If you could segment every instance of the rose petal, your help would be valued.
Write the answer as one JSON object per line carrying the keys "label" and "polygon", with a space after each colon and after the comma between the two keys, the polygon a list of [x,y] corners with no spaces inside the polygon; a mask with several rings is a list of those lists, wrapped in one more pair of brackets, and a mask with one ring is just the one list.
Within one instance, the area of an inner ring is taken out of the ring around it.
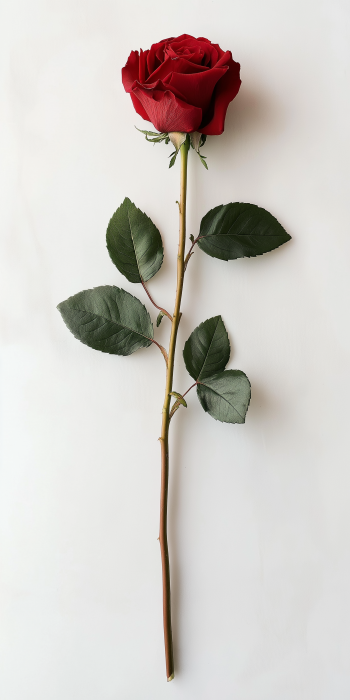
{"label": "rose petal", "polygon": [[202,110],[197,107],[189,105],[168,90],[164,91],[152,88],[152,89],[136,86],[133,87],[132,94],[139,100],[148,116],[147,117],[158,131],[165,132],[179,131],[188,133],[197,130],[202,118]]}
{"label": "rose petal", "polygon": [[145,84],[145,86],[158,80],[163,80],[172,73],[188,74],[189,73],[200,73],[208,70],[208,68],[204,66],[194,64],[183,58],[167,58],[149,77]]}
{"label": "rose petal", "polygon": [[215,56],[215,63],[210,64],[212,65],[212,66],[216,64],[217,60],[225,53],[220,47],[218,44],[213,44],[203,37],[198,38],[199,43],[200,42],[208,42],[210,46],[210,49],[212,53],[212,59],[213,61]]}
{"label": "rose petal", "polygon": [[191,40],[192,41],[196,42],[197,40],[192,35],[184,34],[177,37],[171,37],[173,38],[166,40],[170,43],[176,43],[181,42],[185,40],[187,41],[187,45],[190,45]]}
{"label": "rose petal", "polygon": [[192,50],[196,54],[201,51],[202,56],[200,61],[196,60],[193,62],[199,63],[204,66],[208,65],[213,66],[217,59],[217,53],[214,48],[214,56],[212,56],[212,48],[211,43],[207,40],[199,40],[188,35],[184,35],[184,38],[180,37],[170,43],[167,50],[172,50],[175,55],[183,55],[183,50]]}
{"label": "rose petal", "polygon": [[208,135],[220,135],[224,130],[224,125],[226,113],[229,104],[238,93],[241,83],[239,75],[240,69],[240,64],[235,62],[230,58],[228,63],[229,69],[217,84],[211,101],[213,112],[209,117],[209,108],[207,113],[204,117],[201,127],[197,129],[200,133]]}
{"label": "rose petal", "polygon": [[171,58],[184,58],[188,61],[196,64],[201,65],[205,56],[203,50],[199,47],[195,49],[184,47],[177,48],[175,52],[173,45],[169,45],[165,50],[165,55]]}
{"label": "rose petal", "polygon": [[145,120],[147,121],[151,121],[147,113],[141,103],[133,92],[132,90],[130,94],[132,100],[135,111]]}
{"label": "rose petal", "polygon": [[223,51],[218,44],[212,44],[211,46],[215,48],[218,54],[218,58],[221,58],[226,52]]}
{"label": "rose petal", "polygon": [[203,53],[203,58],[201,62],[202,65],[209,65],[210,67],[214,67],[219,59],[224,53],[217,44],[212,44],[208,39],[201,37],[196,39],[187,35],[186,39],[179,38],[172,41],[170,45],[175,52],[179,52],[180,48],[185,47],[189,47],[196,51],[201,50]]}
{"label": "rose petal", "polygon": [[134,81],[139,79],[139,55],[138,51],[132,51],[130,54],[126,64],[122,69],[122,81],[124,88],[126,92],[130,92]]}
{"label": "rose petal", "polygon": [[214,89],[219,80],[224,76],[229,67],[225,67],[213,68],[201,73],[191,74],[173,73],[163,82],[173,90],[174,88],[180,91],[186,102],[204,110],[208,107],[213,94]]}
{"label": "rose petal", "polygon": [[[171,39],[165,39],[152,45],[149,52],[147,59],[148,71],[150,75],[160,64],[164,58],[164,48]],[[157,57],[157,52],[160,47],[163,51],[163,56],[160,61]]]}
{"label": "rose petal", "polygon": [[232,61],[232,56],[231,51],[227,51],[225,52],[221,52],[221,55],[215,66],[217,68],[221,66],[228,66],[230,61],[231,59]]}
{"label": "rose petal", "polygon": [[[135,81],[132,88],[136,88],[144,89],[148,92],[154,90],[164,92],[170,89],[169,88],[165,81],[158,80],[153,83],[149,83],[142,85],[139,81]],[[180,90],[175,87],[171,87],[171,91],[178,99],[187,102]]]}
{"label": "rose petal", "polygon": [[147,80],[148,76],[147,59],[148,54],[149,52],[148,50],[144,52],[141,48],[140,50],[139,69],[139,74],[138,78],[139,82],[143,83]]}

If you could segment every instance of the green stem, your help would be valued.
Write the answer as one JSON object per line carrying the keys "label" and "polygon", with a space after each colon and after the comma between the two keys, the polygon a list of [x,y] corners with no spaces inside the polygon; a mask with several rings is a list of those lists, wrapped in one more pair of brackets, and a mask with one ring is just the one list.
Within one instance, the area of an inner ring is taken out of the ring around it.
{"label": "green stem", "polygon": [[180,309],[184,277],[184,260],[186,229],[186,203],[188,146],[187,139],[180,149],[181,159],[180,190],[179,216],[180,220],[179,229],[179,241],[177,261],[177,286],[168,355],[168,362],[166,380],[165,396],[162,414],[162,428],[160,440],[161,446],[161,489],[160,512],[160,531],[159,536],[162,564],[163,596],[163,612],[166,672],[168,682],[174,678],[174,666],[171,621],[170,578],[169,556],[167,538],[167,511],[169,468],[169,413],[173,380],[174,362],[177,334],[180,318]]}

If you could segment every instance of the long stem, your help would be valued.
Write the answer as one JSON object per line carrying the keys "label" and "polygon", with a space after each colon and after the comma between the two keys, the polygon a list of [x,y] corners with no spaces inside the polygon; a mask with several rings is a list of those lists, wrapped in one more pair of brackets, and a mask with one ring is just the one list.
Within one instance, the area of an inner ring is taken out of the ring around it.
{"label": "long stem", "polygon": [[186,229],[186,203],[188,146],[187,139],[180,149],[181,159],[179,223],[179,241],[177,261],[177,286],[168,355],[168,362],[166,380],[165,396],[162,414],[162,428],[160,440],[161,444],[161,489],[160,512],[160,532],[159,537],[162,563],[163,597],[163,613],[166,668],[167,681],[171,681],[174,677],[174,666],[171,621],[170,578],[169,556],[167,538],[167,510],[169,467],[169,414],[173,377],[175,351],[178,327],[180,319],[180,308],[182,295],[184,275],[184,260]]}

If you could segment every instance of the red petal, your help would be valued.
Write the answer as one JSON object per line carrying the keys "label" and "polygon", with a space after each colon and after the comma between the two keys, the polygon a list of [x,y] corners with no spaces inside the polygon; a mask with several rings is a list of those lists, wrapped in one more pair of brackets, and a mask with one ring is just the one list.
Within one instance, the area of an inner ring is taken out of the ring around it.
{"label": "red petal", "polygon": [[203,42],[211,45],[211,41],[204,37],[199,37],[195,40],[198,42]]}
{"label": "red petal", "polygon": [[[159,92],[164,92],[169,90],[168,86],[164,81],[158,80],[153,83],[148,83],[144,85],[140,84],[139,81],[135,81],[132,88],[136,88],[144,89],[147,93],[153,90],[157,90]],[[181,92],[175,87],[171,87],[171,92],[180,100],[187,102]]]}
{"label": "red petal", "polygon": [[190,45],[192,40],[192,42],[196,42],[196,39],[192,35],[184,34],[177,37],[171,37],[173,38],[166,40],[170,43],[177,43],[186,41],[188,46],[189,45]]}
{"label": "red petal", "polygon": [[213,95],[212,102],[213,116],[209,115],[209,108],[206,116],[205,114],[202,123],[205,125],[197,129],[201,133],[208,135],[220,135],[224,130],[224,125],[226,113],[229,104],[238,93],[241,83],[239,75],[240,68],[240,64],[234,62],[231,57],[228,64],[229,69],[217,84]]}
{"label": "red petal", "polygon": [[176,88],[188,103],[204,110],[208,107],[213,94],[214,89],[219,80],[224,76],[229,67],[225,67],[213,68],[201,73],[191,74],[173,73],[164,82],[165,85],[169,85],[170,89]]}
{"label": "red petal", "polygon": [[212,44],[211,46],[215,48],[218,54],[218,58],[222,57],[223,56],[225,52],[222,50],[218,44]]}
{"label": "red petal", "polygon": [[165,50],[165,56],[172,58],[184,58],[190,62],[196,64],[200,65],[204,63],[205,55],[201,48],[197,47],[196,49],[185,47],[176,48],[176,51],[174,50],[173,45],[169,45]]}
{"label": "red petal", "polygon": [[[227,51],[225,52],[221,51],[221,55],[215,66],[216,68],[222,66],[228,66],[230,63],[230,59],[232,62],[232,56],[231,51]],[[240,64],[235,64],[238,65]]]}
{"label": "red petal", "polygon": [[[179,56],[184,55],[184,51],[194,52],[194,62],[205,66],[209,65],[213,67],[217,60],[217,53],[215,49],[212,50],[212,44],[207,40],[203,39],[199,40],[189,35],[183,35],[183,37],[179,37],[171,42],[169,45],[168,50]],[[199,61],[197,57],[197,54],[202,54]],[[192,60],[189,55],[187,59]]]}
{"label": "red petal", "polygon": [[138,79],[140,83],[144,83],[148,77],[147,58],[149,52],[148,50],[144,52],[141,48],[140,50],[139,70],[139,74]]}
{"label": "red petal", "polygon": [[132,51],[127,61],[126,65],[122,69],[122,81],[124,88],[126,92],[130,92],[134,82],[139,79],[139,55],[138,51]]}
{"label": "red petal", "polygon": [[133,93],[132,91],[130,94],[133,104],[135,110],[144,120],[149,121],[151,121],[150,120],[146,112],[141,103]]}
{"label": "red petal", "polygon": [[208,70],[207,67],[191,63],[191,62],[183,58],[167,58],[150,76],[146,84],[154,83],[157,80],[163,80],[173,73],[188,74],[196,74]]}
{"label": "red petal", "polygon": [[147,89],[137,85],[133,89],[132,93],[139,100],[148,116],[147,117],[158,131],[163,132],[179,131],[188,133],[197,130],[202,118],[202,109],[189,105],[168,90],[163,91],[155,88]]}
{"label": "red petal", "polygon": [[197,39],[200,42],[206,42],[209,44],[209,48],[211,52],[212,61],[216,60],[215,61],[215,63],[210,64],[214,66],[218,60],[220,58],[226,53],[222,50],[218,44],[213,44],[203,37],[201,37]]}
{"label": "red petal", "polygon": [[[148,67],[149,75],[163,62],[164,58],[164,49],[167,44],[171,39],[165,39],[152,45],[149,52],[147,59],[147,63]],[[158,58],[159,50],[162,54],[160,59]]]}

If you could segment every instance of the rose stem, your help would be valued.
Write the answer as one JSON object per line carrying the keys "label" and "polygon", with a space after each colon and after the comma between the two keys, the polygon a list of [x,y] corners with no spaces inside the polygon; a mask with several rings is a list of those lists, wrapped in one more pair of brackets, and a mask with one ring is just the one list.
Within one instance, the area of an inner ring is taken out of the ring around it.
{"label": "rose stem", "polygon": [[180,186],[179,227],[179,241],[177,261],[177,286],[168,355],[168,362],[166,378],[165,398],[162,413],[162,428],[160,440],[161,446],[161,487],[160,510],[160,530],[159,537],[161,553],[163,590],[163,615],[167,681],[171,681],[174,677],[173,645],[172,641],[170,587],[170,573],[167,537],[167,508],[169,465],[169,414],[173,377],[175,348],[180,315],[180,307],[183,287],[184,273],[184,260],[186,229],[186,202],[188,143],[187,139],[180,149],[181,161]]}

